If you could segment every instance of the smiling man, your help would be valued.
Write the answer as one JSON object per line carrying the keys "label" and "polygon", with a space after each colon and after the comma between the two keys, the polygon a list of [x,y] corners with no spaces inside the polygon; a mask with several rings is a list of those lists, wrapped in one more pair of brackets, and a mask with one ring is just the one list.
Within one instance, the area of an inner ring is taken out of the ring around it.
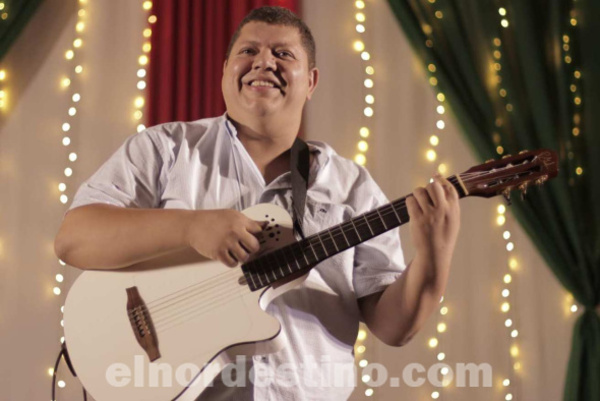
{"label": "smiling man", "polygon": [[[190,122],[175,122],[152,127],[130,138],[78,191],[54,243],[59,258],[82,269],[117,269],[146,260],[183,251],[192,251],[235,268],[260,249],[255,235],[262,230],[262,225],[239,212],[257,203],[273,203],[291,211],[290,150],[300,128],[303,108],[318,84],[314,39],[305,24],[289,11],[275,6],[253,10],[242,22],[232,40],[224,63],[222,88],[228,111],[224,116]],[[408,342],[432,312],[446,286],[451,259],[459,227],[458,195],[448,182],[438,177],[425,188],[417,188],[406,201],[411,220],[411,234],[416,250],[415,258],[405,267],[397,230],[392,230],[322,262],[312,269],[303,283],[273,300],[265,310],[280,321],[283,349],[270,355],[258,355],[246,364],[230,369],[200,399],[315,400],[343,400],[349,397],[355,386],[353,346],[357,336],[359,320],[364,320],[374,334],[385,343],[396,347]],[[339,156],[325,143],[309,141],[310,171],[303,228],[307,236],[387,203],[387,199],[365,169]],[[233,370],[239,377],[249,374],[253,381],[229,383]]]}

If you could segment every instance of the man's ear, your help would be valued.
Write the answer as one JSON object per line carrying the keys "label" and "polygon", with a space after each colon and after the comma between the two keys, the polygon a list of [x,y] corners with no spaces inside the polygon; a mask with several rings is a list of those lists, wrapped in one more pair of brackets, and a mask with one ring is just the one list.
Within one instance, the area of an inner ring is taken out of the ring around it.
{"label": "man's ear", "polygon": [[311,99],[313,93],[317,86],[319,77],[319,72],[318,68],[314,67],[309,73],[309,90],[307,96],[307,100]]}
{"label": "man's ear", "polygon": [[229,60],[225,59],[223,65],[223,73],[224,73],[227,66],[227,61]]}

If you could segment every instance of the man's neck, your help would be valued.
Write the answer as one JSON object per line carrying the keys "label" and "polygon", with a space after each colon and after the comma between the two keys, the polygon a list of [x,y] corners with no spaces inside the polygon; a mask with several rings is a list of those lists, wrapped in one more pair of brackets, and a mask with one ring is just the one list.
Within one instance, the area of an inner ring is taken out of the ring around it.
{"label": "man's neck", "polygon": [[238,121],[232,120],[236,128],[238,137],[258,168],[267,183],[289,170],[290,161],[289,158],[289,150],[293,144],[297,135],[299,124],[290,123],[284,124],[273,121],[259,121],[248,124],[239,123]]}

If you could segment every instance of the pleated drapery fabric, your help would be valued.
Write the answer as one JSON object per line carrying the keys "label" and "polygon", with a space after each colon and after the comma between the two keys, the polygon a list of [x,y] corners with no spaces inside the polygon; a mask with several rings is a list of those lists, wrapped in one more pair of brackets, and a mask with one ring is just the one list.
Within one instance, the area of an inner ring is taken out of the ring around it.
{"label": "pleated drapery fabric", "polygon": [[226,110],[221,91],[221,77],[226,52],[230,39],[238,25],[250,10],[263,6],[281,6],[297,13],[299,0],[155,0],[153,9],[158,21],[153,25],[152,31],[148,86],[147,121],[148,126],[171,121],[187,121],[220,115]]}

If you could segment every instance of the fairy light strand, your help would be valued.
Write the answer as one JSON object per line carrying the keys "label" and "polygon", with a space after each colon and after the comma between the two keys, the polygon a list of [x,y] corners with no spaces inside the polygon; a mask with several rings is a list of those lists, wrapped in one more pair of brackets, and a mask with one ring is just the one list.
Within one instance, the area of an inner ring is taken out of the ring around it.
{"label": "fairy light strand", "polygon": [[[66,164],[63,170],[63,177],[57,185],[59,202],[63,205],[67,204],[69,200],[71,178],[74,173],[75,163],[78,159],[78,155],[74,150],[74,143],[73,139],[78,113],[77,107],[81,99],[81,95],[76,88],[79,79],[84,70],[83,66],[78,60],[78,54],[84,45],[83,34],[85,32],[87,11],[86,6],[89,0],[78,0],[80,7],[77,14],[78,16],[75,26],[74,39],[70,47],[65,51],[64,56],[67,62],[67,67],[69,72],[61,76],[58,83],[61,90],[67,93],[69,100],[69,105],[59,129],[62,133],[61,143],[66,151]],[[52,292],[58,297],[62,295],[62,284],[64,281],[64,272],[65,262],[59,259],[58,262],[58,271],[54,277],[54,282]],[[61,316],[60,325],[64,328],[64,321],[61,319],[64,312],[64,306],[60,307]],[[62,380],[58,380],[58,384],[59,388],[64,388],[67,384]],[[53,368],[51,367],[46,370],[51,377],[54,373]],[[60,342],[64,343],[64,337],[60,337]]]}
{"label": "fairy light strand", "polygon": [[[371,54],[367,51],[365,43],[362,37],[366,30],[366,22],[367,20],[365,12],[366,5],[364,0],[354,1],[354,10],[355,28],[359,39],[355,39],[352,44],[352,49],[359,54],[362,61],[361,65],[364,65],[364,76],[363,85],[365,89],[364,94],[363,123],[359,129],[359,139],[356,146],[357,152],[354,157],[354,160],[358,165],[365,166],[367,162],[367,153],[369,149],[369,145],[368,140],[371,135],[371,119],[374,115],[375,96],[373,94],[375,70],[371,63]],[[355,346],[355,353],[359,367],[364,369],[369,363],[365,356],[366,348],[367,331],[361,323]],[[366,397],[372,397],[376,391],[368,384],[372,381],[370,375],[364,375],[359,378],[366,387],[364,393]]]}
{"label": "fairy light strand", "polygon": [[6,110],[8,98],[7,97],[7,91],[5,87],[6,83],[7,74],[5,69],[0,69],[0,110]]}
{"label": "fairy light strand", "polygon": [[[440,145],[443,138],[446,127],[446,123],[445,116],[447,112],[446,94],[439,90],[438,66],[432,61],[425,64],[426,75],[428,82],[436,94],[435,119],[435,131],[428,134],[428,144],[424,152],[425,160],[429,163],[435,165],[435,170],[440,174],[444,176],[449,172],[448,164],[441,161],[439,154]],[[436,333],[427,340],[427,347],[434,351],[435,355],[436,363],[442,363],[446,360],[447,356],[444,350],[444,337],[448,329],[448,324],[449,308],[443,295],[439,302],[439,313],[437,314]],[[450,385],[451,381],[448,368],[444,367],[440,371],[443,377],[442,382],[442,387],[434,389],[430,394],[430,399],[439,400],[442,396],[442,389]],[[421,28],[426,38],[425,43],[426,47],[430,48],[434,48],[433,31],[431,25],[424,23]],[[443,11],[436,9],[436,0],[429,0],[431,11],[437,20],[442,20],[444,17]]]}
{"label": "fairy light strand", "polygon": [[138,133],[144,130],[146,127],[143,121],[144,113],[143,111],[146,104],[146,94],[148,67],[150,61],[151,43],[150,39],[152,35],[152,26],[157,22],[157,17],[152,12],[153,5],[152,1],[147,0],[142,2],[142,9],[148,16],[147,20],[148,24],[142,32],[143,39],[142,52],[138,58],[138,63],[139,67],[137,71],[137,75],[138,81],[136,85],[138,92],[133,102],[134,110],[132,115],[133,121],[137,124],[136,129]]}
{"label": "fairy light strand", "polygon": [[375,102],[375,97],[373,94],[375,69],[370,62],[371,58],[371,54],[366,50],[366,46],[362,38],[363,35],[366,31],[366,20],[365,9],[366,5],[363,0],[354,1],[355,12],[354,16],[356,23],[355,27],[359,37],[352,44],[353,50],[357,52],[364,63],[364,77],[363,84],[366,89],[364,93],[364,106],[363,111],[364,119],[364,123],[359,130],[359,139],[356,146],[357,152],[354,157],[354,161],[361,166],[365,166],[367,162],[367,152],[369,148],[368,140],[371,134],[370,121],[375,112],[374,106]]}

